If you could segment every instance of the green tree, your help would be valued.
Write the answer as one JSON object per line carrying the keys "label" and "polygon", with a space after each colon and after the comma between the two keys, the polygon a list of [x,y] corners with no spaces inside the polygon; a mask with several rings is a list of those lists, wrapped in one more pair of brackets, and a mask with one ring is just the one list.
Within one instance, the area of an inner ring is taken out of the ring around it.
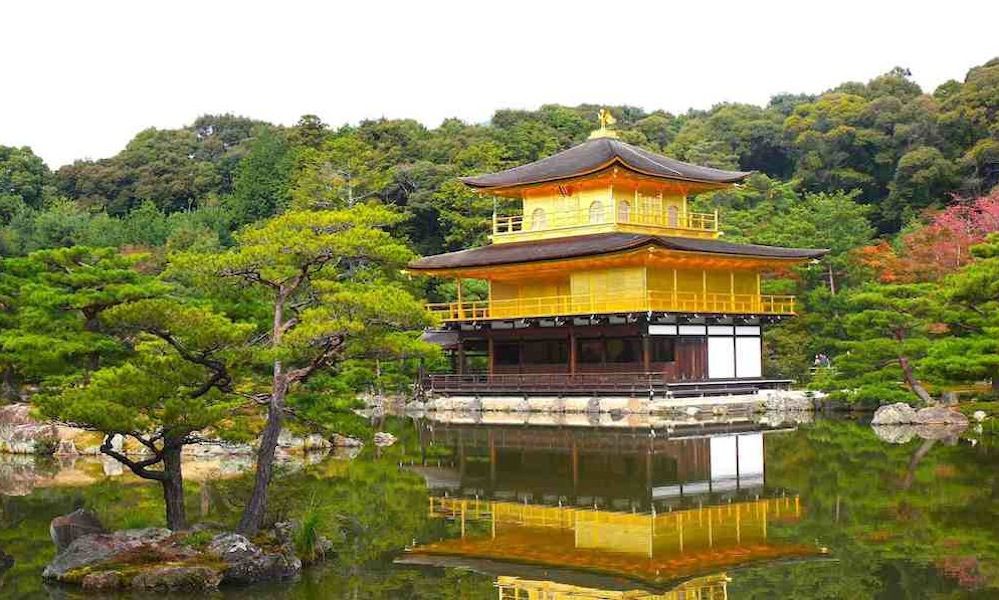
{"label": "green tree", "polygon": [[992,392],[999,394],[999,234],[992,234],[985,243],[972,247],[972,254],[976,257],[974,261],[940,283],[942,301],[941,320],[948,328],[947,335],[931,345],[922,366],[931,374],[948,383],[972,383],[984,380],[991,380]]}
{"label": "green tree", "polygon": [[[232,414],[247,400],[235,393],[231,368],[235,350],[243,344],[253,329],[252,325],[231,323],[228,319],[197,307],[182,306],[174,299],[159,298],[123,304],[105,311],[102,318],[108,327],[135,349],[122,364],[101,368],[84,380],[63,387],[59,393],[45,394],[35,400],[44,415],[56,420],[103,434],[102,453],[120,462],[141,478],[158,481],[162,487],[168,528],[175,530],[186,529],[181,458],[182,446],[200,441],[203,430],[233,419]],[[145,451],[141,458],[128,455],[116,442],[116,436],[136,441]]]}
{"label": "green tree", "polygon": [[290,190],[293,165],[293,156],[289,145],[283,135],[265,127],[261,127],[256,130],[256,137],[248,144],[248,152],[239,163],[235,174],[234,189],[230,202],[234,215],[234,225],[241,225],[274,215],[287,207],[290,202]]}
{"label": "green tree", "polygon": [[0,331],[0,362],[11,372],[9,376],[23,382],[42,383],[96,370],[109,361],[118,360],[125,351],[125,346],[108,332],[102,319],[104,312],[120,304],[160,296],[166,292],[168,286],[137,270],[143,255],[123,256],[112,249],[75,247],[38,251],[24,258],[5,259],[0,265],[4,278],[7,327]]}
{"label": "green tree", "polygon": [[932,286],[925,284],[892,285],[870,284],[850,294],[846,305],[850,311],[843,318],[848,341],[842,342],[843,352],[837,356],[827,378],[817,382],[823,389],[832,390],[832,395],[852,403],[876,404],[905,400],[913,393],[923,404],[932,404],[933,400],[923,385],[916,371],[916,362],[925,355],[929,342],[928,338],[934,306],[931,296]]}
{"label": "green tree", "polygon": [[262,525],[278,436],[288,413],[295,413],[295,396],[314,376],[350,357],[363,356],[370,352],[397,352],[420,345],[417,341],[398,335],[400,331],[419,328],[430,322],[427,312],[400,282],[400,270],[412,254],[383,229],[398,222],[398,215],[383,207],[361,204],[341,210],[292,210],[238,233],[233,250],[213,255],[189,254],[175,257],[169,270],[181,278],[195,272],[201,285],[212,287],[220,294],[247,293],[246,299],[266,311],[269,334],[261,343],[256,355],[260,365],[267,364],[269,383],[262,382],[254,396],[267,410],[267,420],[259,444],[254,489],[238,526],[241,531],[252,534]]}

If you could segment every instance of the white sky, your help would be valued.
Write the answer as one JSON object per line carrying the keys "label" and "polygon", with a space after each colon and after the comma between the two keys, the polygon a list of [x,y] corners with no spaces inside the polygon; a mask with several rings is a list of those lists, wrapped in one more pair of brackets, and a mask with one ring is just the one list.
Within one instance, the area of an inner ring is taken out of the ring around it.
{"label": "white sky", "polygon": [[897,65],[908,67],[926,91],[998,55],[999,2],[954,0],[942,3],[925,1],[755,2],[581,2],[520,1],[460,2],[354,0],[343,2],[176,0],[8,0],[0,11],[0,145],[32,146],[53,168],[83,157],[100,158],[116,154],[141,128],[174,128],[190,123],[200,114],[230,112],[283,124],[293,124],[301,114],[314,113],[334,125],[382,116],[415,118],[433,128],[450,115],[472,122],[486,121],[497,108],[535,108],[546,103],[605,103],[681,112],[727,100],[762,104],[778,92],[820,92],[847,80],[865,81]]}

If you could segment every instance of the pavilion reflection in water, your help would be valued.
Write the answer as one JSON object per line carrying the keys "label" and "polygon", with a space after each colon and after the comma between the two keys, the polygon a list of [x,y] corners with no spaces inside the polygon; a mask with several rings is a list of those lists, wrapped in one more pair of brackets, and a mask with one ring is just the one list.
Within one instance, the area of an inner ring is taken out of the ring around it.
{"label": "pavilion reflection in water", "polygon": [[[453,458],[436,466],[411,466],[426,478],[432,493],[427,505],[432,517],[453,520],[460,535],[415,547],[410,554],[490,560],[606,574],[657,586],[652,590],[611,590],[501,573],[497,581],[501,599],[612,598],[724,598],[727,594],[725,569],[756,562],[816,555],[815,547],[770,540],[768,529],[773,523],[798,521],[802,513],[799,498],[765,486],[764,451],[766,437],[780,432],[736,426],[736,431],[675,431],[668,439],[649,430],[610,431],[597,429],[453,426],[423,423],[423,443],[448,447]],[[670,583],[685,582],[678,588],[660,589]]]}

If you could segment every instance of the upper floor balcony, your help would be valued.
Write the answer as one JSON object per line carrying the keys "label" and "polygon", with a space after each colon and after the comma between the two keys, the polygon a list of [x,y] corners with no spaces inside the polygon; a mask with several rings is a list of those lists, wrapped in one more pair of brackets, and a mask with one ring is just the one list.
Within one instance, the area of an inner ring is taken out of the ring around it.
{"label": "upper floor balcony", "polygon": [[593,294],[562,295],[542,297],[428,304],[427,308],[437,315],[443,322],[570,316],[617,313],[666,312],[721,314],[795,315],[795,297],[790,295],[779,295],[732,293],[713,293],[682,291],[645,291]]}
{"label": "upper floor balcony", "polygon": [[552,211],[537,207],[525,215],[493,216],[493,243],[502,243],[540,240],[558,237],[615,231],[661,235],[714,238],[719,235],[719,221],[717,211],[711,213],[689,212],[677,206],[670,206],[661,210],[639,210],[626,201],[594,201],[588,207],[568,210]]}

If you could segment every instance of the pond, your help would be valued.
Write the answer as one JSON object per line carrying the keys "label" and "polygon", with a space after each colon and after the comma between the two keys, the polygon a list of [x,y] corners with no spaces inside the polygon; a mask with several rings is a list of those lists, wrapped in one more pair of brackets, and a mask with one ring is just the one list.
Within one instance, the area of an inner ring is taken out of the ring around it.
{"label": "pond", "polygon": [[[999,450],[992,435],[932,438],[931,432],[907,430],[876,431],[866,424],[830,418],[795,422],[716,419],[705,422],[662,423],[548,424],[392,417],[379,419],[376,427],[394,433],[399,441],[389,448],[366,447],[359,455],[288,466],[280,474],[271,508],[277,515],[307,508],[320,511],[337,546],[337,559],[307,570],[299,580],[223,591],[213,598],[501,598],[628,598],[653,600],[771,598],[999,598]],[[84,592],[42,584],[38,574],[54,552],[47,530],[50,519],[83,504],[92,507],[113,527],[161,524],[158,491],[95,459],[64,463],[49,459],[0,456],[0,547],[17,561],[0,579],[0,598],[85,598]],[[240,480],[193,464],[189,508],[193,517],[228,523],[234,509],[225,502]]]}

